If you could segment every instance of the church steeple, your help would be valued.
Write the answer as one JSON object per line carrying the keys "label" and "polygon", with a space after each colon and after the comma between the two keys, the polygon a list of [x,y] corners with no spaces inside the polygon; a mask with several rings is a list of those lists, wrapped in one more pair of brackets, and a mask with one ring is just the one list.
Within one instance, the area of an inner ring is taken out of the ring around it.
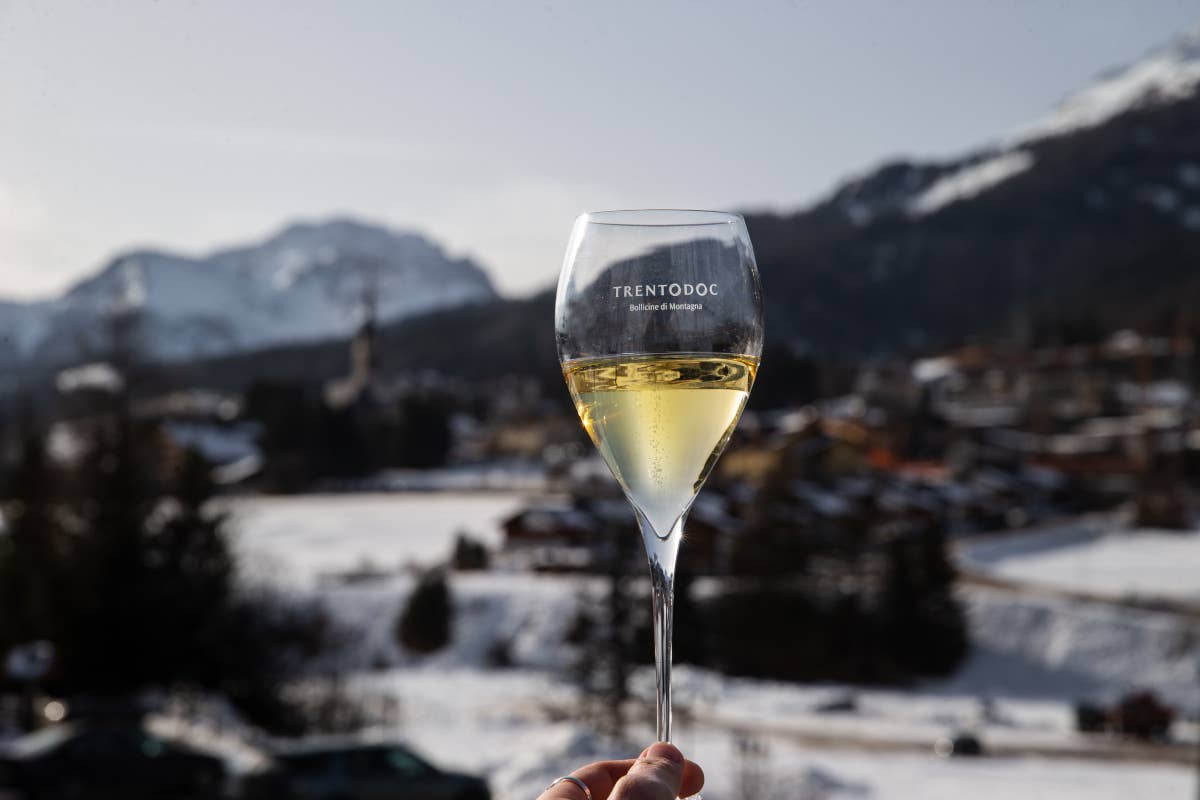
{"label": "church steeple", "polygon": [[365,386],[374,379],[378,364],[378,356],[376,346],[377,312],[378,294],[377,273],[373,270],[364,270],[361,303],[360,307],[362,319],[360,326],[352,342],[352,375],[360,376]]}
{"label": "church steeple", "polygon": [[360,305],[361,322],[350,342],[350,370],[348,375],[327,384],[325,391],[326,404],[334,408],[342,408],[358,402],[376,379],[378,364],[378,354],[376,344],[378,291],[377,272],[368,265],[362,269],[362,291]]}

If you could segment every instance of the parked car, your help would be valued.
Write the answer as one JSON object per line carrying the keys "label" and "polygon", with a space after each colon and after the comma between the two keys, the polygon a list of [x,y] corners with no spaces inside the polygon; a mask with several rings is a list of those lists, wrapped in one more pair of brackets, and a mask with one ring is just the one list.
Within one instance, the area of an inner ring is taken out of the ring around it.
{"label": "parked car", "polygon": [[[420,800],[490,800],[490,791],[483,778],[444,771],[432,765],[402,745],[349,743],[342,745],[317,744],[285,749],[276,753],[270,776],[259,777],[258,786],[271,785],[271,796],[277,800]],[[256,795],[260,792],[245,792],[245,796]]]}
{"label": "parked car", "polygon": [[937,739],[933,745],[934,754],[940,758],[961,757],[977,757],[985,755],[986,751],[982,742],[975,734],[968,732],[960,732],[950,736]]}
{"label": "parked car", "polygon": [[1113,730],[1134,738],[1146,740],[1166,740],[1175,717],[1175,710],[1164,704],[1153,691],[1136,691],[1122,697],[1110,713],[1110,724]]}
{"label": "parked car", "polygon": [[0,751],[0,798],[7,800],[168,800],[214,800],[222,795],[225,779],[225,767],[219,759],[199,753],[150,733],[138,724],[103,725],[80,723],[64,723],[42,729],[11,742]]}
{"label": "parked car", "polygon": [[1081,702],[1075,705],[1076,729],[1082,732],[1093,733],[1113,732],[1134,738],[1151,741],[1168,739],[1176,714],[1175,710],[1162,702],[1153,691],[1135,691],[1124,696],[1114,705],[1109,707]]}

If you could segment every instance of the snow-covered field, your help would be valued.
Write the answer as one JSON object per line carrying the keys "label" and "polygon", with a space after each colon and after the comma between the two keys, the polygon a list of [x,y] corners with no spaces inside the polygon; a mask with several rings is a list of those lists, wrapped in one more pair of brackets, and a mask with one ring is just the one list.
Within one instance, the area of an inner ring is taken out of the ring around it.
{"label": "snow-covered field", "polygon": [[[1104,744],[1073,733],[1070,701],[1080,697],[1106,699],[1136,686],[1152,686],[1174,700],[1192,704],[1200,645],[1176,616],[1056,597],[975,588],[966,593],[975,639],[975,652],[957,677],[909,692],[801,686],[725,677],[682,667],[676,677],[677,743],[707,769],[709,800],[740,797],[839,800],[1054,798],[1184,798],[1194,795],[1194,776],[1184,765],[1105,760]],[[532,799],[549,780],[591,759],[629,755],[652,738],[649,716],[654,681],[648,669],[634,675],[633,729],[628,743],[601,742],[577,720],[575,691],[561,676],[574,655],[561,641],[580,597],[594,588],[585,578],[496,571],[451,576],[457,612],[452,646],[423,660],[405,654],[394,644],[392,629],[413,579],[397,566],[443,562],[459,529],[494,545],[501,541],[497,523],[523,503],[521,495],[401,494],[241,499],[231,503],[238,548],[275,579],[319,591],[337,616],[360,634],[343,655],[351,690],[365,701],[382,697],[399,702],[399,723],[385,734],[401,736],[440,764],[486,774],[499,800]],[[940,759],[933,755],[934,742],[963,730],[977,734],[994,755],[982,759]],[[348,584],[320,579],[368,563],[393,570],[388,576]],[[485,662],[500,646],[515,667],[489,670]],[[852,710],[822,711],[830,702],[851,700]]]}
{"label": "snow-covered field", "polygon": [[1196,690],[1200,667],[1200,624],[1193,618],[1166,612],[1150,611],[1039,594],[973,588],[965,592],[974,650],[957,675],[942,684],[944,690],[986,695],[1112,702],[1131,690],[1152,689],[1173,704],[1192,713],[1200,712],[1200,696]]}
{"label": "snow-covered field", "polygon": [[1165,531],[1149,529],[1122,530],[1111,524],[1092,522],[1065,524],[1035,533],[1012,534],[965,546],[960,551],[960,559],[966,567],[1010,580],[1114,597],[1131,596],[1185,600],[1200,600],[1200,531]]}
{"label": "snow-covered field", "polygon": [[[751,702],[744,712],[750,723],[746,728],[683,719],[676,740],[684,751],[706,768],[706,797],[763,800],[1009,800],[1020,798],[1055,800],[1127,800],[1134,797],[1167,800],[1190,798],[1195,786],[1190,770],[1173,766],[1025,757],[992,757],[981,759],[938,759],[930,749],[894,752],[865,746],[833,748],[767,732],[746,735],[765,726],[754,726],[755,712],[806,707],[820,690],[780,691],[773,703],[769,686],[752,698],[742,691],[729,699],[728,705]],[[648,723],[629,732],[638,738],[626,744],[601,741],[559,712],[573,703],[573,689],[541,673],[519,670],[494,673],[423,668],[363,676],[359,687],[400,697],[402,720],[396,733],[412,742],[439,763],[488,775],[498,800],[532,800],[551,779],[591,760],[629,756],[653,738]],[[685,680],[680,687],[681,701],[697,688]],[[746,743],[756,744],[756,752],[747,756]]]}
{"label": "snow-covered field", "polygon": [[493,548],[501,543],[500,522],[523,506],[524,497],[516,493],[442,493],[308,495],[304,496],[238,498],[230,503],[236,546],[254,571],[267,571],[273,578],[310,584],[324,575],[365,567],[392,570],[410,564],[429,566],[449,558],[457,533],[465,533]]}

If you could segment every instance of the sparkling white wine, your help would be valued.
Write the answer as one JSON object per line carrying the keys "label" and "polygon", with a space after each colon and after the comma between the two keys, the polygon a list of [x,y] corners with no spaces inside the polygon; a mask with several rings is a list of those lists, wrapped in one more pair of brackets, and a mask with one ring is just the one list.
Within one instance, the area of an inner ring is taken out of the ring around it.
{"label": "sparkling white wine", "polygon": [[758,360],[750,357],[706,354],[656,354],[570,361],[564,365],[564,374],[584,426],[631,502],[644,514],[658,535],[665,537],[687,509],[724,448],[740,416],[754,380]]}

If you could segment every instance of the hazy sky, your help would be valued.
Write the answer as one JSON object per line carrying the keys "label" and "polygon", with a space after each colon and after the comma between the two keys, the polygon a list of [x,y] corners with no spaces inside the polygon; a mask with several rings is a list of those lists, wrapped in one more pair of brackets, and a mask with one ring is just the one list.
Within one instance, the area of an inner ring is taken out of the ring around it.
{"label": "hazy sky", "polygon": [[121,249],[148,244],[193,253],[264,236],[293,218],[345,213],[425,231],[456,252],[478,257],[505,292],[523,293],[555,279],[572,218],[582,210],[619,207],[793,208],[818,198],[840,179],[896,154],[951,155],[1022,126],[1098,73],[1200,23],[1198,0],[941,0],[798,0],[794,2],[335,2],[257,1],[67,2],[0,0],[0,295],[30,297],[59,290]]}

